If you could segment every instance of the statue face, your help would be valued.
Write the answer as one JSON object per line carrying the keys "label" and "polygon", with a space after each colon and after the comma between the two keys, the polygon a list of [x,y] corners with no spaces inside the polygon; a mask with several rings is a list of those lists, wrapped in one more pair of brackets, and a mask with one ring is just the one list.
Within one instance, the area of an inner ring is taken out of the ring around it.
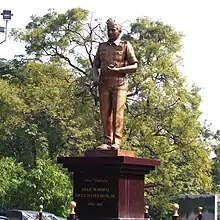
{"label": "statue face", "polygon": [[118,39],[121,32],[120,31],[118,27],[119,26],[115,24],[113,25],[108,25],[107,29],[108,27],[108,35],[109,41],[114,41]]}

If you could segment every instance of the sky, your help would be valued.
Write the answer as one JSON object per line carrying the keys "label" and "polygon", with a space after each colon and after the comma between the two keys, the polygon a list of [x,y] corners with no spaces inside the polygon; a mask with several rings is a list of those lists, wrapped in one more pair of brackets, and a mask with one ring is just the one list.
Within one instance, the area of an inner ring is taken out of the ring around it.
{"label": "sky", "polygon": [[[5,10],[11,10],[13,14],[12,20],[9,23],[8,29],[13,28],[25,28],[25,26],[30,20],[30,15],[43,15],[47,12],[49,8],[53,8],[64,13],[68,9],[78,7],[84,8],[94,13],[96,17],[106,20],[110,17],[114,17],[123,22],[127,20],[132,21],[141,16],[147,16],[155,20],[160,20],[167,24],[184,33],[182,57],[183,56],[184,60],[183,62],[184,66],[181,70],[183,74],[186,78],[189,85],[194,83],[201,88],[202,103],[200,108],[203,113],[201,120],[207,119],[207,122],[212,124],[212,130],[220,129],[220,116],[219,118],[220,106],[218,96],[220,93],[220,64],[220,33],[219,29],[220,15],[220,0],[138,0],[134,1],[116,0],[109,1],[99,0],[64,0],[60,1],[48,0],[43,1],[23,0],[1,0],[0,11]],[[0,45],[0,57],[9,59],[14,57],[14,55],[24,53],[24,45],[13,41],[13,39],[9,39],[4,43]],[[0,43],[4,38],[3,34],[0,33]],[[0,18],[0,26],[4,26],[4,22]]]}

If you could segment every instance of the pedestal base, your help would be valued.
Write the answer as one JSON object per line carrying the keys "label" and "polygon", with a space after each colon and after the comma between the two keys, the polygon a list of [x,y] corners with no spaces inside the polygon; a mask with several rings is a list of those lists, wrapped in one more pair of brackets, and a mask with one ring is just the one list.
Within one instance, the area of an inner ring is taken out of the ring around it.
{"label": "pedestal base", "polygon": [[[118,151],[111,151],[95,150],[93,151],[87,151],[84,157],[68,157],[58,158],[58,163],[62,163],[64,168],[68,168],[69,172],[74,172],[74,189],[73,198],[77,205],[76,208],[76,212],[80,220],[93,219],[102,220],[111,219],[144,220],[144,175],[155,169],[160,163],[158,160],[147,159],[132,157],[135,153],[134,152]],[[117,156],[122,154],[131,156]]]}
{"label": "pedestal base", "polygon": [[123,156],[132,157],[136,157],[136,152],[132,151],[120,150],[102,150],[96,149],[94,150],[86,150],[85,152],[85,156],[92,157],[106,157]]}
{"label": "pedestal base", "polygon": [[144,218],[82,218],[85,220],[147,220]]}

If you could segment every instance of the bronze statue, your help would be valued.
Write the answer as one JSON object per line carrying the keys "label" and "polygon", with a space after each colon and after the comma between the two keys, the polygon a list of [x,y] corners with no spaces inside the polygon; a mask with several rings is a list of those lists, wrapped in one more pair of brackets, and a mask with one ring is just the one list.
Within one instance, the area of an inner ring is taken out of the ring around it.
{"label": "bronze statue", "polygon": [[[124,111],[127,94],[128,86],[128,82],[126,76],[126,74],[132,73],[136,72],[138,62],[136,57],[132,46],[130,42],[126,41],[121,41],[120,37],[122,30],[122,26],[114,20],[110,18],[107,21],[108,41],[103,43],[99,44],[93,64],[93,69],[94,85],[99,87],[100,108],[101,118],[102,123],[104,132],[105,141],[102,145],[97,148],[104,150],[116,149],[115,150],[119,149],[121,144],[123,132],[124,116]],[[98,73],[100,68],[100,74]]]}

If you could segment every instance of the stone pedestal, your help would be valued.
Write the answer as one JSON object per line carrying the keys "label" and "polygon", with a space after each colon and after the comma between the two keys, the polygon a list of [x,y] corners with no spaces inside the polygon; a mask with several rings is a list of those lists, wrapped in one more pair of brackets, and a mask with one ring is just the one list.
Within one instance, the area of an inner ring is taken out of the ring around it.
{"label": "stone pedestal", "polygon": [[94,220],[120,219],[129,220],[134,219],[144,220],[144,175],[155,169],[160,163],[160,161],[151,159],[137,158],[135,153],[131,151],[124,151],[120,150],[116,151],[111,151],[91,150],[86,152],[84,157],[59,157],[57,162],[63,164],[63,168],[67,168],[69,172],[73,172],[73,183],[74,187],[73,198],[77,205],[75,210],[79,219],[82,220]]}

